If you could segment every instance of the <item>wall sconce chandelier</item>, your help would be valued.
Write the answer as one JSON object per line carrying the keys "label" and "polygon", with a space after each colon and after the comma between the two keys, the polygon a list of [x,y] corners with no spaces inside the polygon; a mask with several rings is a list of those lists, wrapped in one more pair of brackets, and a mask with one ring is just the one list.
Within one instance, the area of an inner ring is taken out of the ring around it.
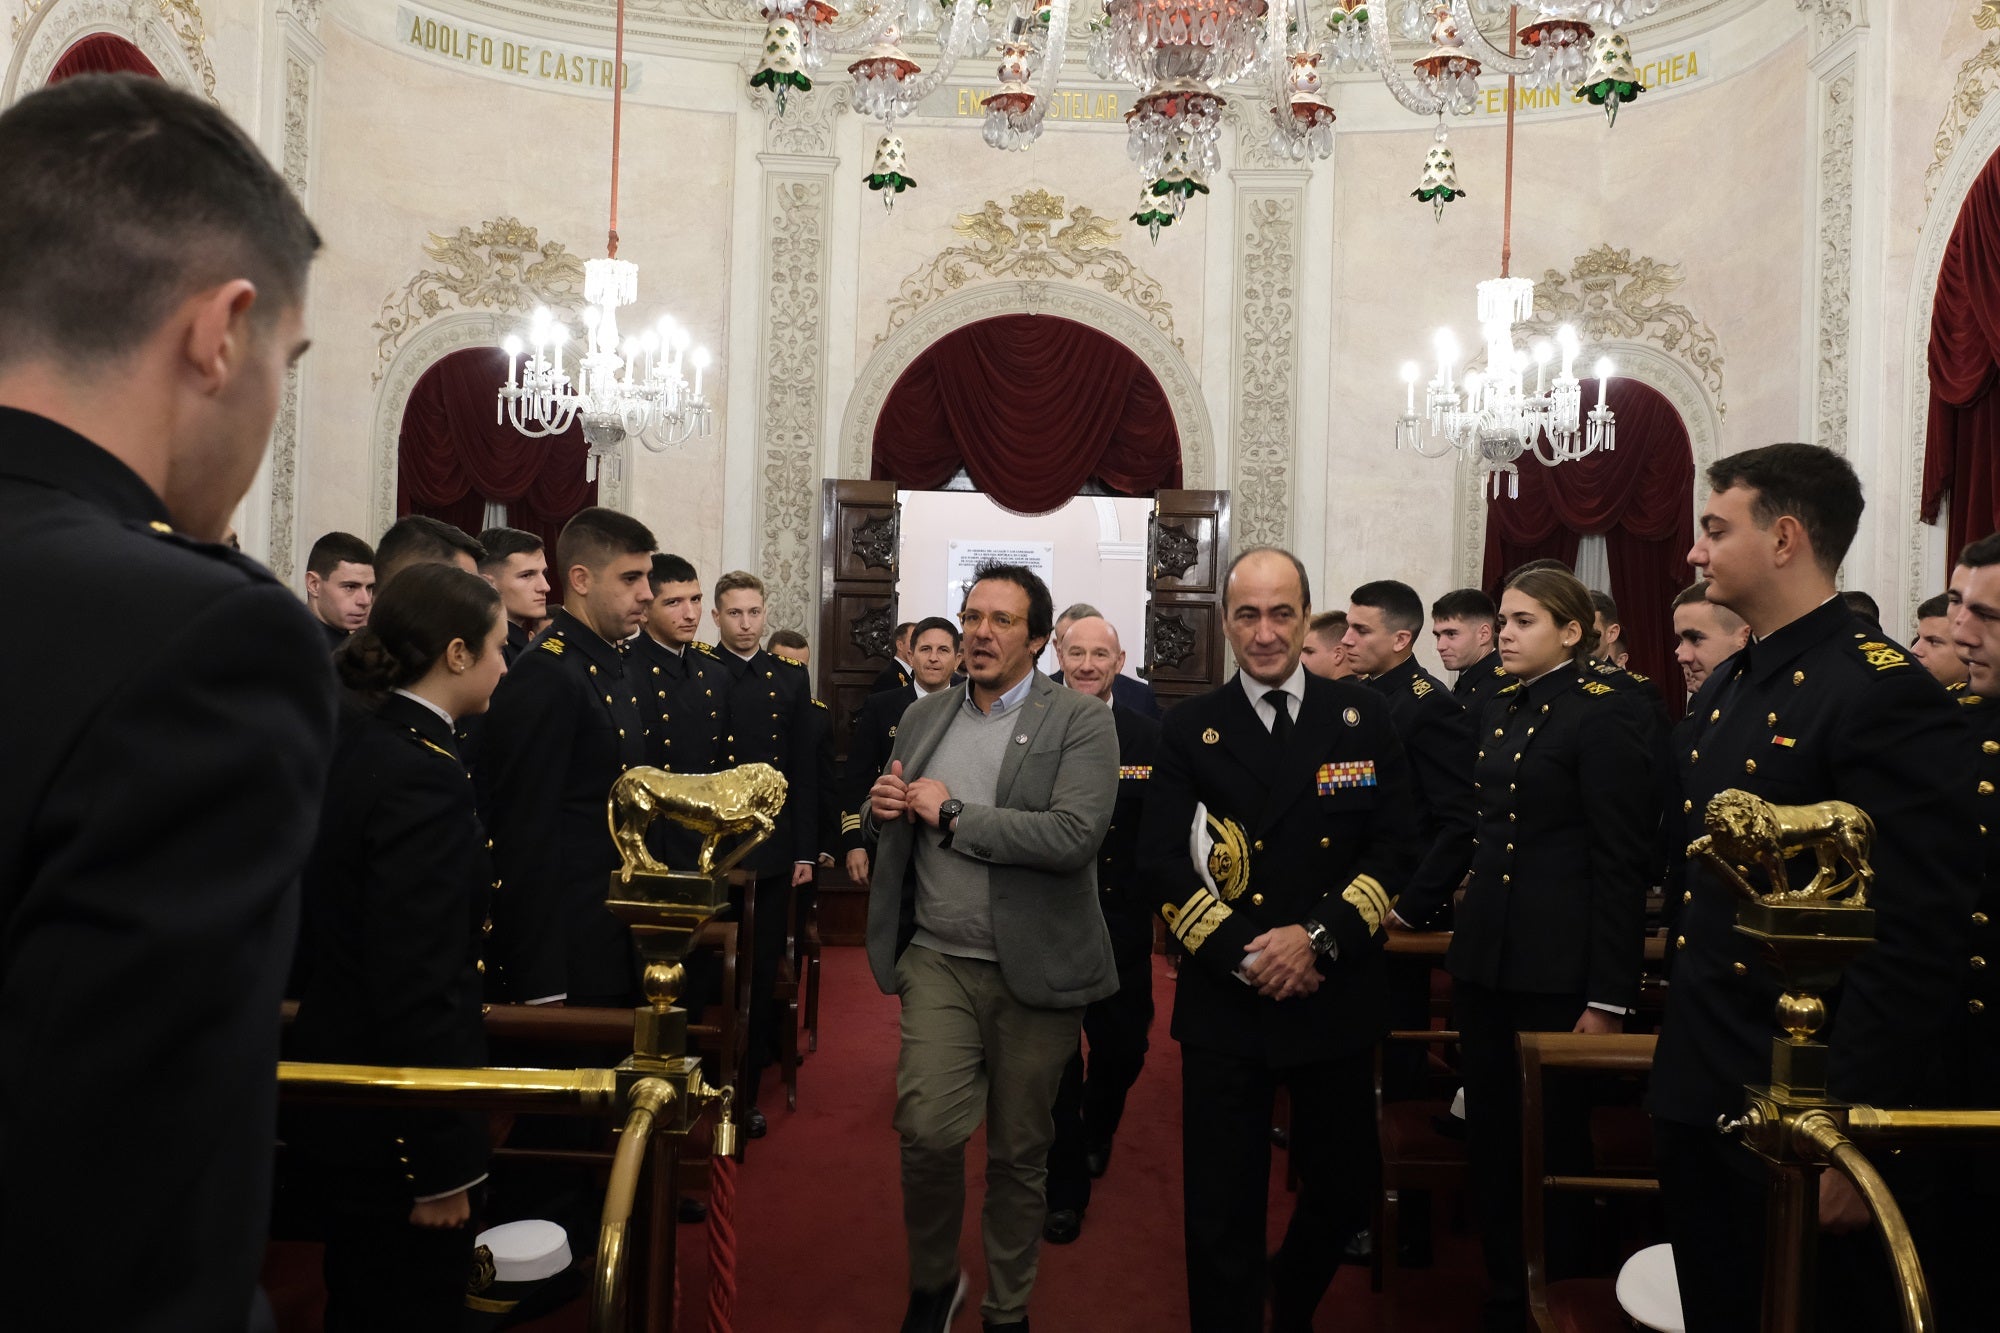
{"label": "wall sconce chandelier", "polygon": [[620,337],[616,311],[637,301],[638,266],[617,258],[619,239],[617,227],[625,4],[619,0],[613,90],[610,200],[607,256],[585,261],[584,299],[585,350],[577,359],[580,382],[572,382],[564,368],[563,351],[572,334],[548,308],[537,309],[525,336],[511,335],[502,342],[508,357],[508,378],[497,394],[497,418],[531,439],[563,433],[579,420],[587,444],[586,477],[595,481],[602,458],[617,466],[619,445],[629,437],[657,452],[713,430],[711,406],[702,391],[703,373],[712,362],[707,348],[692,347],[689,332],[666,315],[641,335]]}

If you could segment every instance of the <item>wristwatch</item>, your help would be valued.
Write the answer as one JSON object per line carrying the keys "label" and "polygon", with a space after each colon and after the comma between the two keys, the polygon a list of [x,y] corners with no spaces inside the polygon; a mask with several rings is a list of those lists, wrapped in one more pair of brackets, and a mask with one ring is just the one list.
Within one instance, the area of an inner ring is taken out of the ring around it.
{"label": "wristwatch", "polygon": [[957,798],[948,798],[940,804],[938,826],[942,835],[939,845],[942,848],[951,847],[954,835],[953,823],[963,812],[964,802]]}
{"label": "wristwatch", "polygon": [[1335,939],[1325,925],[1314,919],[1308,918],[1300,923],[1306,932],[1309,942],[1315,953],[1323,957],[1331,957],[1335,953],[1336,947]]}

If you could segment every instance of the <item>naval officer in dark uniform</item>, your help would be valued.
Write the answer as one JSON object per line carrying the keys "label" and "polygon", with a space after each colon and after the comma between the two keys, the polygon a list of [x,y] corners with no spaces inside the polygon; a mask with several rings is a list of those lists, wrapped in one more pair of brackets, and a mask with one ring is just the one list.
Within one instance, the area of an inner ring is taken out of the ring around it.
{"label": "naval officer in dark uniform", "polygon": [[[675,773],[710,773],[727,766],[729,678],[713,647],[697,639],[702,623],[703,590],[694,566],[682,556],[663,553],[653,556],[649,577],[653,595],[642,631],[631,639],[628,654],[631,670],[636,675],[640,704],[652,734],[650,764]],[[656,857],[680,869],[694,866],[701,837],[667,820],[657,820],[647,832]]]}
{"label": "naval officer in dark uniform", "polygon": [[[1724,458],[1707,469],[1710,489],[1689,561],[1707,574],[1709,598],[1741,615],[1754,636],[1748,647],[1716,668],[1689,705],[1694,724],[1686,750],[1674,753],[1687,842],[1700,835],[1709,798],[1733,787],[1785,806],[1839,799],[1863,808],[1874,821],[1876,942],[1848,971],[1826,1028],[1834,1096],[1892,1107],[1925,1095],[1944,1025],[1961,998],[1965,929],[1977,895],[1979,807],[1996,802],[1979,784],[1965,722],[1932,675],[1854,615],[1837,594],[1834,580],[1864,508],[1860,484],[1847,460],[1816,445],[1778,444]],[[1737,897],[1703,864],[1691,864],[1651,1092],[1661,1178],[1684,1310],[1691,1330],[1756,1330],[1764,1220],[1763,1172],[1748,1150],[1714,1130],[1718,1117],[1741,1114],[1746,1084],[1768,1081],[1779,979],[1734,930]],[[1866,1215],[1842,1177],[1830,1171],[1820,1178],[1820,1219],[1825,1232],[1854,1231]],[[1853,1263],[1822,1253],[1820,1277],[1839,1279],[1875,1263],[1872,1238],[1853,1237]]]}
{"label": "naval officer in dark uniform", "polygon": [[[1290,1090],[1294,1163],[1303,1179],[1290,1225],[1267,1274],[1276,1330],[1303,1333],[1332,1278],[1346,1241],[1366,1223],[1372,1186],[1373,1123],[1370,1052],[1387,1028],[1380,933],[1415,857],[1414,786],[1384,698],[1360,684],[1314,677],[1299,663],[1310,613],[1308,577],[1295,556],[1273,548],[1253,548],[1232,563],[1225,587],[1225,627],[1240,671],[1234,680],[1176,706],[1166,718],[1141,830],[1138,867],[1188,959],[1179,971],[1172,1030],[1183,1051],[1184,1220],[1191,1328],[1200,1333],[1250,1333],[1263,1327],[1271,1114],[1277,1085]],[[1192,836],[1208,847],[1198,863],[1190,856]]]}
{"label": "naval officer in dark uniform", "polygon": [[[0,779],[0,1243],[5,1325],[16,1329],[243,1330],[249,1323],[269,1212],[279,1005],[297,919],[297,877],[310,848],[334,735],[334,685],[326,640],[295,595],[222,538],[265,453],[288,365],[303,351],[302,306],[317,235],[280,176],[224,112],[155,78],[86,75],[25,96],[0,115],[0,564],[16,574],[9,606],[25,636],[0,661],[8,762]],[[94,651],[108,632],[144,650]],[[109,1241],[110,1220],[138,1244]]]}
{"label": "naval officer in dark uniform", "polygon": [[1159,724],[1151,717],[1117,701],[1114,685],[1126,660],[1116,629],[1100,616],[1075,619],[1063,639],[1061,657],[1066,685],[1110,706],[1119,744],[1119,780],[1111,821],[1096,858],[1099,898],[1118,975],[1118,991],[1085,1007],[1082,1030],[1089,1047],[1087,1065],[1081,1048],[1067,1062],[1054,1109],[1055,1139],[1049,1151],[1044,1239],[1058,1245],[1076,1240],[1092,1195],[1091,1181],[1105,1173],[1130,1089],[1143,1070],[1154,1012],[1152,961],[1154,902],[1149,901],[1136,867],[1139,831],[1159,741]]}
{"label": "naval officer in dark uniform", "polygon": [[870,882],[871,861],[863,825],[869,788],[888,762],[902,715],[916,699],[950,686],[959,662],[960,630],[954,622],[942,617],[930,617],[915,626],[908,640],[913,676],[907,685],[869,695],[857,712],[840,778],[840,843],[847,873],[854,883],[865,886]]}
{"label": "naval officer in dark uniform", "polygon": [[[1614,698],[1614,686],[1588,672],[1596,633],[1588,589],[1565,571],[1542,569],[1516,575],[1503,595],[1499,656],[1514,680],[1494,697],[1480,720],[1474,774],[1478,808],[1477,849],[1447,958],[1461,1043],[1469,1174],[1474,1183],[1489,1285],[1481,1327],[1488,1333],[1518,1333],[1529,1326],[1521,1221],[1519,1033],[1534,1031],[1616,1032],[1637,1001],[1659,782],[1642,712]],[[1550,1169],[1574,1175],[1588,1168],[1588,1130],[1580,1103],[1558,1095],[1550,1097]],[[1566,1210],[1551,1216],[1552,1252],[1559,1262],[1572,1259],[1580,1238]]]}
{"label": "naval officer in dark uniform", "polygon": [[1495,650],[1499,614],[1492,598],[1477,588],[1463,588],[1446,593],[1432,604],[1431,615],[1434,643],[1442,665],[1455,674],[1451,693],[1464,707],[1472,727],[1476,729],[1487,699],[1512,681]]}
{"label": "naval officer in dark uniform", "polygon": [[570,520],[558,540],[557,563],[564,599],[551,624],[519,659],[491,701],[475,773],[502,886],[494,904],[494,951],[501,970],[501,994],[511,1002],[622,1006],[638,1002],[638,960],[629,931],[605,906],[608,876],[621,860],[605,828],[607,794],[621,771],[650,761],[648,719],[639,702],[640,675],[620,645],[642,624],[653,593],[648,579],[655,540],[643,523],[615,511],[593,506]]}
{"label": "naval officer in dark uniform", "polygon": [[814,879],[819,851],[818,736],[809,672],[801,665],[761,648],[766,611],[763,581],[746,571],[731,571],[718,578],[711,612],[719,631],[718,659],[729,683],[728,767],[762,761],[775,767],[787,780],[787,795],[773,835],[751,853],[741,868],[755,881],[732,889],[739,914],[753,905],[751,997],[745,1079],[746,1133],[754,1139],[765,1132],[766,1119],[754,1104],[762,1072],[777,1058],[779,1015],[773,994],[788,935],[792,891]]}
{"label": "naval officer in dark uniform", "polygon": [[[302,1060],[396,1066],[477,1067],[486,1063],[482,1007],[482,949],[494,874],[470,779],[454,748],[454,720],[483,711],[506,669],[502,596],[485,580],[457,569],[427,564],[403,571],[335,661],[341,678],[354,694],[344,710],[317,841],[303,878],[302,991],[288,1054]],[[295,1108],[285,1130],[288,1164],[318,1198],[325,1227],[326,1329],[370,1333],[450,1327],[460,1316],[476,1230],[473,1193],[487,1175],[487,1116],[477,1112],[412,1109]]]}
{"label": "naval officer in dark uniform", "polygon": [[[1937,1152],[1949,1154],[1955,1179],[1917,1239],[1931,1283],[1940,1329],[1950,1333],[1991,1317],[1991,1293],[1986,1276],[1993,1255],[2000,1252],[2000,1151],[1991,1140],[1955,1140]],[[1966,960],[1960,997],[1951,1005],[1946,1040],[1945,1084],[1939,1099],[1952,1107],[2000,1109],[2000,928],[2000,821],[1982,811],[1979,897],[1960,934]],[[1947,688],[1969,726],[1966,741],[1975,756],[1975,793],[2000,792],[2000,535],[1990,535],[1965,547],[1952,574],[1947,615],[1949,649],[1961,660],[1967,678]]]}
{"label": "naval officer in dark uniform", "polygon": [[[1447,928],[1451,896],[1461,884],[1472,856],[1474,810],[1472,780],[1466,757],[1473,751],[1472,722],[1461,703],[1414,658],[1414,643],[1423,626],[1423,604],[1414,589],[1396,580],[1383,580],[1362,585],[1352,592],[1343,642],[1349,666],[1367,678],[1366,684],[1388,700],[1390,712],[1411,767],[1417,793],[1420,859],[1401,896],[1396,915],[1416,930]],[[1417,968],[1416,1008],[1392,1012],[1392,1021],[1400,1026],[1425,1027],[1428,998],[1428,965]]]}

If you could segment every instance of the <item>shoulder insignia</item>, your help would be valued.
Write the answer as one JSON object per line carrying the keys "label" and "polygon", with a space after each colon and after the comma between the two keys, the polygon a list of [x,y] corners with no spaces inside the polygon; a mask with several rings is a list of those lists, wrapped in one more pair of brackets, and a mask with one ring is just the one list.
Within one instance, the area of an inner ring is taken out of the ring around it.
{"label": "shoulder insignia", "polygon": [[1612,687],[1599,681],[1584,681],[1580,684],[1586,692],[1595,695],[1607,695],[1615,692]]}
{"label": "shoulder insignia", "polygon": [[779,661],[795,667],[803,669],[805,664],[797,659],[793,658],[782,653],[774,653],[770,654]]}
{"label": "shoulder insignia", "polygon": [[1503,665],[1496,665],[1493,669],[1493,675],[1498,678],[1504,678],[1509,674]]}
{"label": "shoulder insignia", "polygon": [[1967,693],[1959,699],[1959,703],[1963,706],[1976,706],[1982,704],[1984,701],[1982,696]]}
{"label": "shoulder insignia", "polygon": [[446,748],[421,735],[415,737],[423,747],[456,763],[460,761]]}
{"label": "shoulder insignia", "polygon": [[1650,682],[1650,677],[1642,673],[1631,671],[1628,669],[1627,674],[1632,681],[1643,684]]}
{"label": "shoulder insignia", "polygon": [[1615,664],[1593,660],[1592,665],[1593,672],[1601,676],[1616,675],[1620,670]]}
{"label": "shoulder insignia", "polygon": [[147,523],[148,529],[157,534],[164,535],[171,535],[175,532],[170,524],[158,520],[154,520]]}
{"label": "shoulder insignia", "polygon": [[1965,681],[1959,681],[1946,685],[1947,694],[1961,694],[1965,692],[1969,689],[1969,682]]}
{"label": "shoulder insignia", "polygon": [[1881,640],[1867,640],[1858,644],[1857,649],[1865,660],[1879,672],[1907,665],[1909,660],[1901,650]]}
{"label": "shoulder insignia", "polygon": [[817,707],[823,709],[828,709],[829,706],[823,701],[815,697],[812,699],[812,703]]}
{"label": "shoulder insignia", "polygon": [[716,646],[705,641],[696,640],[692,642],[692,646],[707,655],[712,656],[716,656]]}
{"label": "shoulder insignia", "polygon": [[565,641],[554,635],[547,635],[540,641],[539,648],[554,655],[560,656],[566,649]]}
{"label": "shoulder insignia", "polygon": [[1418,698],[1423,698],[1433,692],[1433,687],[1428,680],[1420,676],[1413,676],[1411,682],[1413,695]]}
{"label": "shoulder insignia", "polygon": [[1519,681],[1505,686],[1496,691],[1496,697],[1507,695],[1517,692],[1520,688]]}

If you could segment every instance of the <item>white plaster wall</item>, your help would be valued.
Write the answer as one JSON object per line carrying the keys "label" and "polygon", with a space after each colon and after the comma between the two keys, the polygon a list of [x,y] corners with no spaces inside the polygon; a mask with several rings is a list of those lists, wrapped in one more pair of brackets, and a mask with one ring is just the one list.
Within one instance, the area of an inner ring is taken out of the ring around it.
{"label": "white plaster wall", "polygon": [[[455,73],[377,45],[335,23],[326,23],[314,213],[327,244],[316,270],[315,345],[308,358],[313,412],[301,485],[301,547],[325,529],[344,528],[371,537],[368,459],[376,407],[377,320],[384,299],[433,262],[424,252],[428,236],[502,217],[516,217],[585,259],[604,254],[609,185],[609,102]],[[625,313],[630,328],[669,312],[711,349],[724,349],[733,306],[728,259],[737,114],[678,110],[633,100],[625,108],[619,256],[640,264],[639,302]],[[707,576],[720,571],[722,454],[732,428],[726,410],[729,364],[704,384],[716,408],[716,434],[658,456],[639,450],[629,463],[631,512],[650,524],[663,545],[690,557]]]}
{"label": "white plaster wall", "polygon": [[[1144,562],[1129,550],[1106,553],[1101,506],[1111,506],[1115,542],[1143,549],[1152,502],[1144,499],[1079,497],[1049,514],[1030,516],[1007,513],[982,494],[966,492],[900,492],[899,619],[915,621],[935,614],[955,619],[959,606],[941,604],[947,576],[948,548],[950,541],[1046,541],[1054,543],[1054,576],[1051,589],[1056,612],[1081,601],[1096,606],[1119,632],[1127,655],[1126,674],[1136,676],[1143,648],[1143,613],[1146,596]],[[1054,670],[1053,656],[1045,653],[1044,670]]]}

